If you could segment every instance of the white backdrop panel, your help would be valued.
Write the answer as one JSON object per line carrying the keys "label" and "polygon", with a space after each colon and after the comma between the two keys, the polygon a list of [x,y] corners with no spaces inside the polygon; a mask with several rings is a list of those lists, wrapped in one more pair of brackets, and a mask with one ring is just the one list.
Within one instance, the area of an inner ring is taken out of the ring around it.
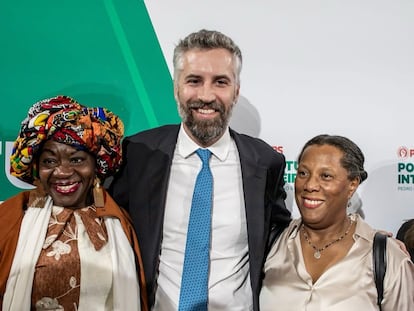
{"label": "white backdrop panel", "polygon": [[[386,0],[266,1],[217,0],[201,1],[179,0],[145,0],[146,4],[168,65],[172,73],[172,55],[175,44],[184,35],[202,28],[219,30],[231,36],[242,49],[244,60],[242,75],[241,98],[235,110],[232,125],[236,130],[260,137],[269,143],[282,149],[288,161],[294,161],[301,147],[309,138],[321,133],[337,134],[349,137],[359,145],[365,154],[368,179],[359,189],[355,202],[362,202],[362,209],[368,222],[375,227],[395,232],[405,218],[413,218],[414,178],[413,172],[414,148],[412,122],[414,111],[414,1]],[[299,214],[293,200],[292,185],[287,175],[288,205],[293,211],[295,217]],[[402,159],[396,152],[401,146],[407,147],[408,155]],[[398,183],[400,174],[405,176],[405,183]],[[291,168],[286,174],[294,174],[295,170]]]}

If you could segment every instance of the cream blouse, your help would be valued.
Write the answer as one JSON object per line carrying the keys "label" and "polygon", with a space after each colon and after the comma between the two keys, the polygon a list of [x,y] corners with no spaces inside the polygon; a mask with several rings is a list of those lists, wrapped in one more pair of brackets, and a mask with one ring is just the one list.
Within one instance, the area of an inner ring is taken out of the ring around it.
{"label": "cream blouse", "polygon": [[[358,215],[351,215],[357,221],[356,230],[353,236],[355,242],[348,253],[344,258],[324,272],[314,284],[305,267],[301,248],[299,230],[301,223],[300,219],[294,220],[273,246],[269,254],[264,267],[265,276],[260,297],[260,307],[262,311],[271,310],[286,311],[293,310],[320,311],[379,310],[376,304],[377,294],[373,276],[372,245],[375,231]],[[408,257],[392,239],[388,239],[387,248],[387,269],[384,284],[384,299],[382,305],[382,311],[405,311],[414,310],[414,265]]]}

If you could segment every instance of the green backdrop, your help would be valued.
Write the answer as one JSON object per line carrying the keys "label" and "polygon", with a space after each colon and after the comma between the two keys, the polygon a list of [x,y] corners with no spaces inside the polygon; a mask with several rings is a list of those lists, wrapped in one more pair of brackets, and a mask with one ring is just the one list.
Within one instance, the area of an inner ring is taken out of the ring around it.
{"label": "green backdrop", "polygon": [[25,116],[29,107],[38,100],[60,94],[67,95],[88,106],[105,106],[120,116],[124,120],[126,136],[145,129],[168,123],[179,122],[172,90],[172,80],[145,5],[143,1],[135,0],[90,0],[32,1],[3,1],[0,5],[0,37],[2,41],[0,52],[1,115],[0,134],[0,201],[22,190],[10,183],[6,169],[7,160],[6,145],[13,141],[18,133],[20,122]]}

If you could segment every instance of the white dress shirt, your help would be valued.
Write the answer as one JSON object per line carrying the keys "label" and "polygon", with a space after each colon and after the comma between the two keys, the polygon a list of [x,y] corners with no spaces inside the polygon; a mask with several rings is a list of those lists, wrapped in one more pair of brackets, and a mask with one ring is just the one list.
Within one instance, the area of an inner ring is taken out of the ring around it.
{"label": "white dress shirt", "polygon": [[[237,148],[227,129],[223,137],[213,145],[208,148],[212,153],[210,161],[210,167],[213,177],[212,231],[211,236],[208,310],[252,310],[252,292],[250,284],[247,227],[240,162]],[[202,164],[200,159],[195,153],[199,146],[189,138],[181,126],[172,163],[166,203],[163,232],[157,288],[154,310],[161,311],[177,310],[178,306],[188,224],[194,185]]]}

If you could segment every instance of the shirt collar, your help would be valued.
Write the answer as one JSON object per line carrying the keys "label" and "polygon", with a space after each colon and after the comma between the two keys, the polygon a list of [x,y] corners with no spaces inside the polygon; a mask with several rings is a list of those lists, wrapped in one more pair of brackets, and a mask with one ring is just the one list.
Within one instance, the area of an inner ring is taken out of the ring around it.
{"label": "shirt collar", "polygon": [[[185,131],[182,123],[181,122],[180,130],[178,135],[177,144],[177,150],[178,154],[185,158],[189,157],[191,155],[198,149],[203,147],[200,146],[190,138],[190,137]],[[220,139],[212,145],[207,148],[208,149],[221,161],[224,161],[227,157],[229,153],[231,143],[231,139],[230,134],[228,126]]]}
{"label": "shirt collar", "polygon": [[356,222],[356,226],[354,236],[354,240],[357,236],[358,237],[362,238],[368,241],[372,240],[372,230],[370,226],[367,226],[365,222],[359,214],[351,214],[350,216],[353,221]]}

